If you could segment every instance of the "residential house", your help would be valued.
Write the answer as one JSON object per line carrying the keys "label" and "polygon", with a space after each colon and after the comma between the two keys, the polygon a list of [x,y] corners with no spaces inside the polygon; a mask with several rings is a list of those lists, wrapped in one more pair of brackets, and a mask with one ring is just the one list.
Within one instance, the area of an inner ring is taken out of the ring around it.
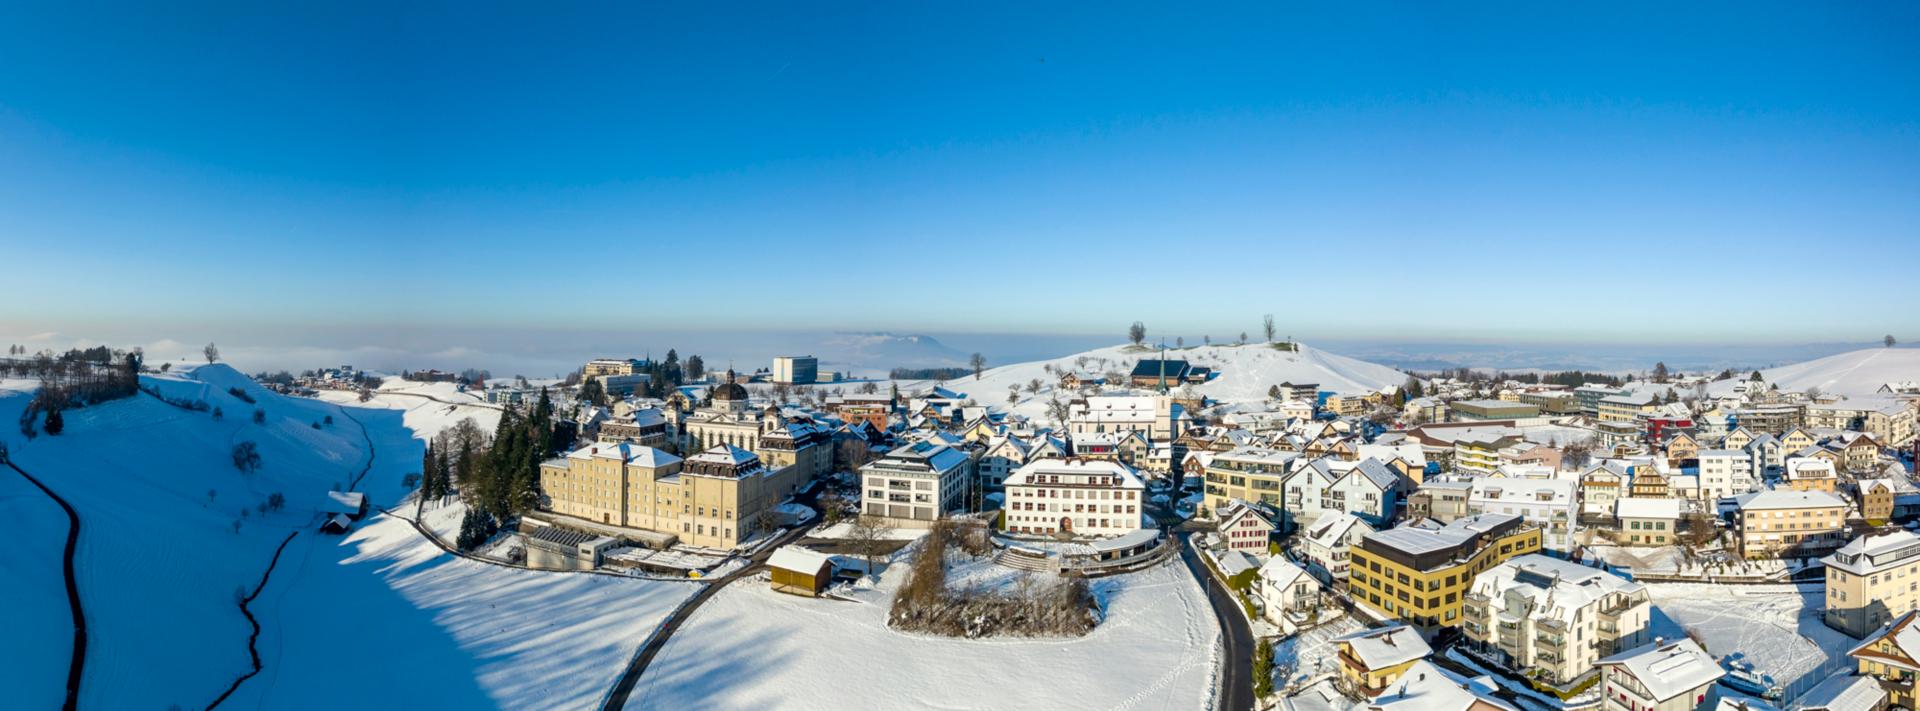
{"label": "residential house", "polygon": [[1402,623],[1351,633],[1334,639],[1341,671],[1340,684],[1348,693],[1369,698],[1377,696],[1416,663],[1431,655],[1432,649],[1417,630]]}
{"label": "residential house", "polygon": [[1617,501],[1614,513],[1617,523],[1616,533],[1622,537],[1619,542],[1630,546],[1666,546],[1677,542],[1682,502],[1676,499],[1626,498]]}
{"label": "residential house", "polygon": [[1887,701],[1891,707],[1911,709],[1920,706],[1920,695],[1916,695],[1915,680],[1920,677],[1920,628],[1914,624],[1919,611],[1910,611],[1898,616],[1894,621],[1872,633],[1849,651],[1848,655],[1856,661],[1858,673],[1875,679],[1888,696]]}
{"label": "residential house", "polygon": [[1208,511],[1219,512],[1235,499],[1263,504],[1276,508],[1282,507],[1283,483],[1291,473],[1299,454],[1267,448],[1241,447],[1214,456],[1204,467],[1204,504]]}
{"label": "residential house", "polygon": [[1602,673],[1601,690],[1604,711],[1693,711],[1706,703],[1708,693],[1725,672],[1716,660],[1690,638],[1674,641],[1658,641],[1605,658],[1597,663]]}
{"label": "residential house", "polygon": [[1630,477],[1626,471],[1615,465],[1603,463],[1589,467],[1581,476],[1579,481],[1583,514],[1594,515],[1606,515],[1613,513],[1615,501],[1623,497]]}
{"label": "residential house", "polygon": [[1268,555],[1272,539],[1279,526],[1276,516],[1258,506],[1242,501],[1234,501],[1219,513],[1217,532],[1229,550],[1260,556]]}
{"label": "residential house", "polygon": [[1837,488],[1838,479],[1833,460],[1818,456],[1799,456],[1787,459],[1785,477],[1788,487],[1796,491],[1815,491],[1834,493]]}
{"label": "residential house", "polygon": [[1870,523],[1875,522],[1886,522],[1893,518],[1894,504],[1896,497],[1896,491],[1893,482],[1888,479],[1858,479],[1854,488],[1861,516]]}
{"label": "residential house", "polygon": [[1423,484],[1408,498],[1409,517],[1416,519],[1431,519],[1444,525],[1471,515],[1469,502],[1473,486],[1470,481],[1431,481]]}
{"label": "residential house", "polygon": [[1423,659],[1415,662],[1401,673],[1396,680],[1382,691],[1355,707],[1355,711],[1518,711],[1515,707],[1495,697],[1497,686],[1488,676],[1470,680],[1462,678]]}
{"label": "residential house", "polygon": [[1350,512],[1321,517],[1298,538],[1298,548],[1310,572],[1329,585],[1344,586],[1347,580],[1352,547],[1368,535],[1376,532],[1375,528]]}
{"label": "residential house", "polygon": [[1305,570],[1290,562],[1283,556],[1272,556],[1257,571],[1258,584],[1257,593],[1262,603],[1262,615],[1269,621],[1286,629],[1286,625],[1292,624],[1287,618],[1289,614],[1301,615],[1318,608],[1320,586]]}
{"label": "residential house", "polygon": [[1542,543],[1547,549],[1565,553],[1571,551],[1574,544],[1573,535],[1577,528],[1577,483],[1571,480],[1555,479],[1525,479],[1498,477],[1475,479],[1469,498],[1468,507],[1471,512],[1516,515],[1542,529]]}

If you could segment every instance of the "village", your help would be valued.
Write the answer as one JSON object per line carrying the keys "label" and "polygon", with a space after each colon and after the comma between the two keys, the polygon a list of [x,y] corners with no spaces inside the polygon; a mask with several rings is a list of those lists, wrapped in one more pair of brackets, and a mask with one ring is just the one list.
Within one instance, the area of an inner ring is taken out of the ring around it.
{"label": "village", "polygon": [[[916,382],[823,372],[815,357],[782,357],[755,372],[688,373],[641,358],[598,358],[563,381],[486,380],[426,372],[408,378],[506,409],[550,400],[571,444],[539,467],[539,504],[473,547],[474,554],[536,569],[597,570],[636,576],[707,578],[835,604],[864,600],[892,606],[891,627],[962,638],[1082,636],[1112,612],[1086,586],[1184,568],[1208,594],[1219,626],[1216,702],[1231,708],[1883,709],[1912,707],[1920,644],[1906,638],[1920,597],[1906,577],[1920,574],[1920,491],[1911,478],[1920,387],[1896,380],[1853,394],[1781,387],[1759,372],[1529,375],[1518,379],[1471,371],[1410,375],[1324,367],[1325,354],[1290,340],[1164,347],[1138,342],[1055,361],[988,369],[980,362]],[[350,368],[314,373],[300,388],[364,389]],[[1247,382],[1274,373],[1308,373],[1302,361],[1343,382]],[[1757,605],[1748,623],[1775,634],[1728,628],[1727,605]],[[1725,594],[1738,602],[1695,604]]]}

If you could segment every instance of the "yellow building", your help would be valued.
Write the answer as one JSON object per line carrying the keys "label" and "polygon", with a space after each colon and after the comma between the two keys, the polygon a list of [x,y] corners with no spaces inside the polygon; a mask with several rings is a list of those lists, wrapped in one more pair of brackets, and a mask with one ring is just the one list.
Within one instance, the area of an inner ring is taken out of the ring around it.
{"label": "yellow building", "polygon": [[1605,397],[1598,401],[1597,419],[1604,422],[1633,422],[1641,415],[1653,412],[1656,408],[1651,394],[1628,394]]}
{"label": "yellow building", "polygon": [[1223,511],[1233,500],[1264,503],[1276,508],[1282,508],[1282,485],[1298,453],[1262,448],[1244,447],[1215,455],[1205,468],[1205,493],[1204,504],[1209,512]]}
{"label": "yellow building", "polygon": [[1416,663],[1430,655],[1432,650],[1417,630],[1401,623],[1385,627],[1363,630],[1334,639],[1341,670],[1341,685],[1350,693],[1367,697],[1377,696]]}
{"label": "yellow building", "polygon": [[630,375],[640,371],[645,365],[645,361],[634,359],[624,359],[605,358],[589,361],[582,369],[583,380],[593,380],[603,376]]}
{"label": "yellow building", "polygon": [[1899,617],[1891,624],[1875,632],[1862,643],[1847,653],[1858,662],[1858,673],[1881,681],[1881,686],[1887,693],[1889,707],[1915,708],[1917,701],[1913,682],[1920,673],[1920,645],[1912,628],[1917,612],[1907,612]]}
{"label": "yellow building", "polygon": [[1920,536],[1905,530],[1895,530],[1890,533],[1860,536],[1821,560],[1826,567],[1823,621],[1828,625],[1857,638],[1862,638],[1904,614],[1920,608],[1920,590],[1914,585],[1916,577],[1920,577]]}
{"label": "yellow building", "polygon": [[1489,513],[1457,520],[1438,530],[1402,527],[1368,535],[1351,550],[1352,565],[1347,585],[1350,598],[1382,614],[1427,629],[1460,625],[1463,599],[1476,575],[1509,559],[1542,550],[1542,531],[1516,515]]}
{"label": "yellow building", "polygon": [[1734,528],[1744,558],[1777,558],[1810,556],[1828,552],[1844,544],[1848,504],[1834,495],[1820,491],[1769,490],[1735,497],[1737,507]]}
{"label": "yellow building", "polygon": [[590,444],[563,457],[543,462],[540,469],[545,510],[607,526],[634,529],[637,538],[642,531],[666,535],[651,537],[664,546],[669,535],[683,544],[729,550],[767,527],[779,524],[773,508],[812,479],[805,464],[768,468],[756,454],[724,444],[683,460],[656,448],[627,444],[608,445]]}

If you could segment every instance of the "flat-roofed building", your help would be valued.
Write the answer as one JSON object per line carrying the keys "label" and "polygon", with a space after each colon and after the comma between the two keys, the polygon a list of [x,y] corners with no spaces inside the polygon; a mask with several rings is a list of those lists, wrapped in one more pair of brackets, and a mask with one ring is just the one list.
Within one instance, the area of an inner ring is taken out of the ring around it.
{"label": "flat-roofed building", "polygon": [[772,382],[787,384],[810,384],[818,381],[818,358],[810,356],[778,356],[773,359],[771,378]]}
{"label": "flat-roofed building", "polygon": [[935,441],[921,441],[899,447],[862,467],[862,512],[885,517],[897,523],[924,525],[963,508],[969,483],[974,476],[972,458],[966,453]]}
{"label": "flat-roofed building", "polygon": [[1542,550],[1540,529],[1525,522],[1519,515],[1481,514],[1434,529],[1403,526],[1367,535],[1354,547],[1347,588],[1351,599],[1389,617],[1430,629],[1459,626],[1463,597],[1476,575],[1509,559]]}
{"label": "flat-roofed building", "polygon": [[1499,400],[1467,400],[1448,403],[1452,419],[1459,421],[1510,420],[1537,417],[1540,413],[1540,407],[1528,403]]}

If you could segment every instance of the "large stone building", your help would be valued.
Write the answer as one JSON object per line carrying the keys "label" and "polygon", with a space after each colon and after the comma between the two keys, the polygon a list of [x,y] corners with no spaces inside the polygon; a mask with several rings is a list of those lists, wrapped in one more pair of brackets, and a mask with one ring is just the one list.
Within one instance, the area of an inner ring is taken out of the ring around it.
{"label": "large stone building", "polygon": [[804,466],[767,467],[756,454],[730,445],[719,445],[683,460],[656,448],[627,444],[603,445],[595,443],[540,465],[546,510],[599,524],[661,534],[653,537],[636,536],[663,547],[674,542],[716,549],[732,549],[748,538],[780,524],[773,512],[780,502],[811,480]]}
{"label": "large stone building", "polygon": [[1541,531],[1514,514],[1484,514],[1459,520],[1439,529],[1403,527],[1367,535],[1353,550],[1347,588],[1351,599],[1387,616],[1429,629],[1459,626],[1464,595],[1476,575],[1511,558],[1541,551]]}
{"label": "large stone building", "polygon": [[1908,612],[1920,607],[1920,537],[1903,529],[1883,534],[1861,536],[1841,547],[1822,560],[1826,570],[1824,623],[1855,637],[1863,637]]}
{"label": "large stone building", "polygon": [[1113,460],[1048,458],[1032,461],[1022,466],[1005,480],[1005,529],[1011,532],[1030,534],[1065,534],[1094,537],[1120,536],[1142,528],[1145,485],[1133,468]]}
{"label": "large stone building", "polygon": [[1600,658],[1648,643],[1651,603],[1645,586],[1597,569],[1541,555],[1526,555],[1509,560],[1478,575],[1465,599],[1463,631],[1467,639],[1479,649],[1505,662],[1509,669],[1544,672],[1553,684],[1567,684],[1591,670]]}

